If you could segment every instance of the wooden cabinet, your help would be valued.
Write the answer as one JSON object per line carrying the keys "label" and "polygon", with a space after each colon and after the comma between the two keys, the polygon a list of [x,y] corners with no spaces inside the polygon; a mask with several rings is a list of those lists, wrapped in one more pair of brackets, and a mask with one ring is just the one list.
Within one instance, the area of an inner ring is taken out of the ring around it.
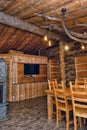
{"label": "wooden cabinet", "polygon": [[77,57],[76,56],[75,61],[76,75],[77,80],[78,79],[82,79],[87,78],[87,56],[80,56],[82,57]]}

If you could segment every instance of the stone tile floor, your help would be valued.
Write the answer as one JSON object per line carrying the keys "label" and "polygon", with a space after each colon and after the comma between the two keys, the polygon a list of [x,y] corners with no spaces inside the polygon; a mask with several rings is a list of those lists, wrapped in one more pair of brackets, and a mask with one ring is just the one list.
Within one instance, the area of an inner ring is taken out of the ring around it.
{"label": "stone tile floor", "polygon": [[[46,97],[39,97],[41,98],[37,98],[23,101],[17,102],[13,102],[8,104],[8,115],[6,119],[0,120],[0,130],[65,130],[65,121],[60,122],[59,127],[60,128],[56,127],[55,120],[55,116],[50,122],[47,118],[47,104]],[[87,128],[83,127],[78,130],[87,130]],[[71,127],[70,130],[73,130],[73,127]]]}

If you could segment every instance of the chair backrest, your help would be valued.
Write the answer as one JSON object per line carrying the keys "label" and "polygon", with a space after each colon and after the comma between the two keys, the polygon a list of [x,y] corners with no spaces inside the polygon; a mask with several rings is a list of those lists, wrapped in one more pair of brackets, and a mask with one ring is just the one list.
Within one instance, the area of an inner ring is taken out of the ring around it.
{"label": "chair backrest", "polygon": [[56,102],[56,104],[62,104],[64,106],[68,105],[65,103],[67,102],[66,99],[65,91],[65,87],[62,81],[61,84],[57,84],[57,88],[54,89],[55,98]]}
{"label": "chair backrest", "polygon": [[53,91],[55,86],[55,89],[58,83],[57,79],[53,79],[55,80],[48,80],[48,85],[50,90],[53,89]]}
{"label": "chair backrest", "polygon": [[[73,109],[74,113],[76,113],[76,110],[81,109],[81,112],[84,113],[82,112],[86,109],[87,112],[87,85],[73,85],[71,81],[70,83],[70,88],[72,97]],[[79,114],[80,117],[84,117],[84,115],[82,114]]]}
{"label": "chair backrest", "polygon": [[50,90],[54,90],[55,82],[54,80],[48,80],[48,85]]}
{"label": "chair backrest", "polygon": [[86,79],[75,79],[75,84],[82,85],[83,85],[87,82]]}

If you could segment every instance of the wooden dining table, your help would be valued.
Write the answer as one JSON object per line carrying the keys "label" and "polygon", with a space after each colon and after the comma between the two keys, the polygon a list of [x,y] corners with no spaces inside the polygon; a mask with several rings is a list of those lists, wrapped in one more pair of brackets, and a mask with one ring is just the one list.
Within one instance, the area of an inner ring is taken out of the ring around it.
{"label": "wooden dining table", "polygon": [[[54,91],[52,90],[48,90],[50,89],[46,90],[45,91],[47,95],[47,105],[48,115],[48,119],[51,120],[53,115],[53,103],[52,103],[54,95]],[[66,86],[65,90],[66,96],[68,100],[71,100],[71,95],[70,88],[67,88]]]}

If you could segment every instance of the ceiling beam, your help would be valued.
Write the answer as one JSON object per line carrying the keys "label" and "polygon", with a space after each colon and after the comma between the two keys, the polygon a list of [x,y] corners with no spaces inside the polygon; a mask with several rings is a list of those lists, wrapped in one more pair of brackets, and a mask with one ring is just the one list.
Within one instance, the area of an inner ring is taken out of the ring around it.
{"label": "ceiling beam", "polygon": [[3,24],[13,27],[23,30],[36,34],[42,36],[44,36],[46,33],[48,37],[49,38],[54,39],[59,41],[61,38],[61,36],[53,33],[51,32],[50,32],[47,34],[47,31],[44,29],[38,28],[40,27],[35,26],[32,24],[25,22],[22,20],[10,15],[6,14],[2,12],[0,12],[0,23]]}

